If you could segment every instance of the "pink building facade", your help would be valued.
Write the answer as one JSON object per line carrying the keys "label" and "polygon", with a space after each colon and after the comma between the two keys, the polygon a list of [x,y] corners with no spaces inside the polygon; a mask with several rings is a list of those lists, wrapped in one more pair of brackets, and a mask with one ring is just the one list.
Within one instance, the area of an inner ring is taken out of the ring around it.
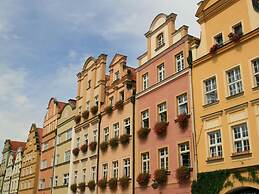
{"label": "pink building facade", "polygon": [[149,30],[146,34],[147,42],[147,51],[138,58],[140,65],[137,69],[136,113],[136,148],[135,157],[136,161],[135,172],[136,181],[135,192],[143,194],[148,193],[172,194],[181,193],[191,193],[191,181],[193,178],[195,166],[193,142],[192,111],[190,80],[190,70],[187,58],[189,54],[190,43],[196,39],[188,34],[188,26],[183,26],[176,30],[175,25],[176,14],[167,15],[163,14],[159,14],[153,21]]}

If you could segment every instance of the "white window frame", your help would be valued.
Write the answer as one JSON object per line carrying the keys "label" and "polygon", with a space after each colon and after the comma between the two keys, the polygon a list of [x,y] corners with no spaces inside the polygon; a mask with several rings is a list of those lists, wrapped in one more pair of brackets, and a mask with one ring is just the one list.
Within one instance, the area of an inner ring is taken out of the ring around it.
{"label": "white window frame", "polygon": [[[255,59],[254,59],[251,61],[252,65],[253,72],[254,82],[255,87],[259,87],[259,57]],[[258,82],[257,80],[258,77]]]}
{"label": "white window frame", "polygon": [[[158,111],[159,121],[162,122],[167,122],[167,106],[166,102],[164,102],[158,105]],[[164,113],[166,118],[163,118],[163,117]]]}
{"label": "white window frame", "polygon": [[98,108],[99,103],[99,99],[98,101],[99,96],[98,95],[94,97],[94,102],[96,107],[97,106]]}
{"label": "white window frame", "polygon": [[220,130],[216,130],[216,131],[209,132],[208,135],[208,143],[209,147],[208,151],[210,159],[211,158],[219,158],[223,157],[223,152],[222,139],[221,132]]}
{"label": "white window frame", "polygon": [[149,110],[146,110],[141,113],[142,121],[142,127],[145,128],[149,128]]}
{"label": "white window frame", "polygon": [[147,89],[149,86],[149,80],[148,73],[145,73],[142,77],[143,84],[142,88],[143,86],[143,90]]}
{"label": "white window frame", "polygon": [[164,80],[165,78],[165,67],[164,63],[162,64],[160,64],[157,68],[158,75],[157,73],[158,78],[158,82],[160,82]]}
{"label": "white window frame", "polygon": [[[218,33],[218,34],[214,36],[214,43],[219,46],[222,46],[224,44],[224,40],[223,35],[222,33]],[[222,42],[218,42],[217,39],[219,37],[220,37],[222,38]]]}
{"label": "white window frame", "polygon": [[67,130],[66,135],[66,140],[68,140],[72,139],[72,128],[71,128]]}
{"label": "white window frame", "polygon": [[168,148],[166,147],[159,149],[159,163],[160,169],[168,170],[169,168],[169,161]]}
{"label": "white window frame", "polygon": [[104,141],[107,142],[109,141],[109,127],[105,127],[107,128],[104,128]]}
{"label": "white window frame", "polygon": [[184,65],[184,56],[183,51],[179,53],[175,56],[176,64],[176,68],[177,72],[179,72],[183,70],[184,70],[185,66]]}
{"label": "white window frame", "polygon": [[96,178],[96,166],[92,166],[91,168],[91,172],[92,180],[95,180]]}
{"label": "white window frame", "polygon": [[56,145],[59,145],[61,142],[61,134],[57,135]]}
{"label": "white window frame", "polygon": [[[231,69],[226,72],[227,77],[227,81],[228,89],[229,96],[233,96],[238,94],[242,92],[243,92],[243,86],[241,72],[240,66],[237,66]],[[230,75],[230,73],[233,73],[233,75]],[[231,90],[232,85],[233,87]],[[233,78],[230,78],[231,77]],[[231,79],[233,80],[230,80]]]}
{"label": "white window frame", "polygon": [[127,158],[123,160],[123,165],[124,163],[123,168],[123,175],[129,177],[130,177],[130,173],[131,175],[130,170],[130,158]]}
{"label": "white window frame", "polygon": [[184,114],[182,113],[188,114],[188,98],[187,93],[185,93],[177,97],[178,109],[178,114]]}
{"label": "white window frame", "polygon": [[77,137],[76,140],[76,147],[79,148],[80,144],[80,137]]}
{"label": "white window frame", "polygon": [[212,76],[214,77],[211,77],[203,81],[204,88],[204,92],[205,104],[208,105],[206,104],[211,104],[217,102],[218,100],[217,83],[217,81],[216,76]]}
{"label": "white window frame", "polygon": [[97,142],[97,129],[94,129],[93,132],[93,142]]}
{"label": "white window frame", "polygon": [[142,153],[141,156],[141,163],[142,165],[141,164],[142,169],[142,173],[149,173],[150,171],[150,157],[149,152],[144,152],[146,153]]}
{"label": "white window frame", "polygon": [[86,110],[89,111],[90,111],[90,101],[87,101],[86,104]]}
{"label": "white window frame", "polygon": [[[249,134],[248,131],[247,123],[241,123],[243,124],[236,125],[231,127],[233,132],[234,149],[235,153],[249,152],[250,150]],[[239,149],[237,144],[239,144],[240,148]],[[242,150],[239,150],[240,149]]]}
{"label": "white window frame", "polygon": [[68,185],[69,183],[69,173],[67,173],[63,175],[63,185]]}
{"label": "white window frame", "polygon": [[114,133],[114,137],[118,137],[117,138],[120,136],[120,132],[119,123],[114,123],[116,124],[113,124]]}
{"label": "white window frame", "polygon": [[165,43],[164,38],[164,33],[162,33],[158,34],[158,36],[156,38],[157,44],[157,48],[158,48],[162,47]]}
{"label": "white window frame", "polygon": [[[190,151],[190,147],[189,142],[187,142],[179,144],[180,158],[180,166],[190,167],[191,165]],[[188,154],[189,159],[189,163],[188,165],[184,165],[183,159],[184,161],[184,155],[187,155]]]}
{"label": "white window frame", "polygon": [[106,179],[107,181],[108,177],[108,163],[106,163],[102,165],[103,169],[103,179]]}
{"label": "white window frame", "polygon": [[64,162],[69,162],[70,160],[71,155],[71,151],[69,150],[65,152],[64,155]]}
{"label": "white window frame", "polygon": [[125,134],[126,134],[130,135],[131,133],[131,127],[130,118],[126,118],[125,120],[124,118],[124,126]]}
{"label": "white window frame", "polygon": [[113,171],[112,169],[113,174],[113,178],[118,178],[119,174],[119,165],[118,161],[113,161],[112,164]]}

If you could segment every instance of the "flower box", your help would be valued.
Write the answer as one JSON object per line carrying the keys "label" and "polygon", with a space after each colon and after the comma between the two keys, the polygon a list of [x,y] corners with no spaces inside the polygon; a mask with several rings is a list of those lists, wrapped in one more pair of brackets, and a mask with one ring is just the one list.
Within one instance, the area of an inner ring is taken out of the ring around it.
{"label": "flower box", "polygon": [[87,110],[82,113],[82,116],[84,119],[88,119],[89,117],[89,111]]}
{"label": "flower box", "polygon": [[98,185],[101,189],[103,192],[105,189],[107,184],[107,180],[105,179],[101,179],[98,181]]}
{"label": "flower box", "polygon": [[80,115],[76,115],[74,119],[74,120],[76,123],[76,124],[80,123],[81,119],[81,116]]}
{"label": "flower box", "polygon": [[243,34],[234,33],[232,32],[228,34],[228,36],[230,40],[230,41],[237,42],[239,41],[242,35]]}
{"label": "flower box", "polygon": [[163,137],[165,136],[167,132],[167,128],[169,123],[167,122],[157,122],[154,129],[156,133],[158,136]]}
{"label": "flower box", "polygon": [[151,130],[150,128],[141,128],[140,131],[139,129],[137,133],[139,138],[142,139],[146,139],[149,134]]}
{"label": "flower box", "polygon": [[179,183],[181,184],[185,184],[189,182],[190,180],[190,169],[187,167],[183,166],[179,168],[176,170],[176,177]]}
{"label": "flower box", "polygon": [[77,147],[73,149],[72,152],[74,156],[78,156],[79,152],[79,148]]}
{"label": "flower box", "polygon": [[129,185],[130,179],[129,177],[125,176],[124,176],[119,179],[119,183],[122,189],[123,190],[127,189]]}
{"label": "flower box", "polygon": [[106,113],[110,115],[112,112],[112,106],[108,105],[110,106],[105,107],[105,110],[104,110]]}
{"label": "flower box", "polygon": [[108,148],[109,143],[106,141],[105,141],[100,144],[100,148],[102,152],[106,152]]}
{"label": "flower box", "polygon": [[147,173],[140,173],[137,178],[137,181],[140,186],[145,187],[147,186],[151,177],[151,175]]}
{"label": "flower box", "polygon": [[219,45],[218,44],[214,44],[210,49],[210,54],[215,54],[219,48]]}
{"label": "flower box", "polygon": [[127,145],[128,144],[130,139],[130,135],[128,134],[124,134],[122,135],[121,135],[119,140],[122,145]]}
{"label": "flower box", "polygon": [[115,191],[117,188],[118,181],[117,178],[111,178],[108,182],[109,188],[113,191]]}
{"label": "flower box", "polygon": [[92,181],[89,181],[87,185],[90,191],[94,191],[95,189],[95,187],[96,185],[94,180],[90,180]]}
{"label": "flower box", "polygon": [[97,146],[97,142],[93,141],[95,142],[91,142],[89,145],[89,149],[92,151],[95,151]]}
{"label": "flower box", "polygon": [[109,143],[112,149],[118,148],[117,147],[119,143],[119,140],[116,136],[115,138],[110,139]]}
{"label": "flower box", "polygon": [[120,100],[116,102],[115,106],[118,110],[122,110],[124,105],[124,101],[122,100]]}
{"label": "flower box", "polygon": [[190,117],[191,116],[185,113],[183,113],[178,115],[176,120],[175,121],[180,125],[178,126],[182,129],[186,129],[188,126],[188,120]]}
{"label": "flower box", "polygon": [[93,106],[92,108],[91,106],[91,112],[94,116],[98,111],[98,107],[97,106]]}
{"label": "flower box", "polygon": [[86,191],[85,190],[86,185],[85,182],[81,182],[83,183],[79,183],[78,186],[79,190],[82,192]]}
{"label": "flower box", "polygon": [[154,173],[154,181],[160,185],[162,185],[166,184],[166,183],[168,179],[167,175],[167,171],[164,169],[157,169]]}
{"label": "flower box", "polygon": [[88,149],[88,145],[87,144],[83,144],[82,146],[81,144],[80,150],[84,153],[86,153]]}
{"label": "flower box", "polygon": [[70,187],[71,191],[75,193],[77,190],[77,184],[72,184]]}

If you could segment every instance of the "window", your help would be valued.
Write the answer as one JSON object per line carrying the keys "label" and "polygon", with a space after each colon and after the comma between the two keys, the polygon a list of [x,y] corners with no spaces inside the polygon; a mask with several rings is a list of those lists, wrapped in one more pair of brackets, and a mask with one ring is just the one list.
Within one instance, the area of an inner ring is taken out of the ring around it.
{"label": "window", "polygon": [[64,155],[64,162],[69,162],[70,160],[70,152],[71,154],[70,150],[69,150],[65,152]]}
{"label": "window", "polygon": [[79,110],[78,111],[80,115],[82,111],[82,106],[79,106]]}
{"label": "window", "polygon": [[190,156],[189,143],[182,143],[184,144],[180,144],[179,149],[180,147],[180,164],[181,166],[190,167]]}
{"label": "window", "polygon": [[69,131],[66,132],[66,140],[68,140],[72,139],[72,129],[71,128],[67,130]]}
{"label": "window", "polygon": [[142,127],[145,128],[149,128],[149,111],[147,110],[145,111],[144,111],[141,113],[142,117]]}
{"label": "window", "polygon": [[217,92],[216,77],[211,77],[213,78],[210,78],[204,81],[205,95],[205,103],[208,104],[214,103],[217,102],[218,98]]}
{"label": "window", "polygon": [[89,111],[90,111],[90,101],[87,101],[86,104],[86,110]]}
{"label": "window", "polygon": [[240,35],[244,34],[243,33],[242,24],[240,23],[237,24],[232,27],[234,33]]}
{"label": "window", "polygon": [[93,132],[93,142],[97,142],[97,131],[96,128]]}
{"label": "window", "polygon": [[76,147],[79,148],[80,144],[80,138],[79,136],[76,140]]}
{"label": "window", "polygon": [[241,76],[240,69],[239,67],[236,67],[232,69],[228,71],[227,71],[228,87],[229,91],[229,95],[231,96],[241,93],[243,91],[242,86]]}
{"label": "window", "polygon": [[108,177],[108,164],[106,163],[107,164],[103,164],[103,179],[107,179]]}
{"label": "window", "polygon": [[43,151],[47,150],[48,148],[48,142],[44,142],[46,143],[43,143]]}
{"label": "window", "polygon": [[168,170],[168,148],[161,148],[163,149],[159,149],[160,167],[162,169]]}
{"label": "window", "polygon": [[114,161],[113,163],[112,161],[113,171],[113,178],[118,178],[118,173],[119,169],[118,165],[118,161]]}
{"label": "window", "polygon": [[97,108],[99,103],[98,100],[98,96],[95,96],[94,101],[95,99],[95,106],[97,106]]}
{"label": "window", "polygon": [[119,136],[119,123],[117,123],[113,125],[114,131],[114,137],[118,138]]}
{"label": "window", "polygon": [[78,171],[74,171],[74,183],[77,183],[77,179]]}
{"label": "window", "polygon": [[124,101],[124,91],[122,91],[118,94],[120,94],[120,100],[123,101]]}
{"label": "window", "polygon": [[86,180],[86,169],[83,169],[82,172],[83,177],[82,175],[83,180],[81,181],[85,182]]}
{"label": "window", "polygon": [[164,35],[165,34],[161,33],[157,36],[156,40],[157,38],[157,48],[158,48],[162,47],[165,43],[164,42]]}
{"label": "window", "polygon": [[209,141],[209,156],[212,158],[218,157],[222,157],[222,145],[221,134],[220,130],[219,130],[212,132],[208,133]]}
{"label": "window", "polygon": [[104,141],[107,142],[109,141],[109,128],[107,127],[108,128],[104,128]]}
{"label": "window", "polygon": [[244,124],[237,125],[232,127],[233,131],[234,139],[234,147],[235,153],[241,153],[250,150],[249,141],[247,125],[246,123],[242,123]]}
{"label": "window", "polygon": [[45,189],[45,179],[40,179],[39,184],[39,189]]}
{"label": "window", "polygon": [[188,113],[188,104],[187,99],[187,95],[186,93],[177,97],[178,105],[178,114]]}
{"label": "window", "polygon": [[109,98],[110,104],[110,106],[113,106],[114,98],[113,96]]}
{"label": "window", "polygon": [[91,80],[88,80],[88,89],[91,88]]}
{"label": "window", "polygon": [[55,176],[54,179],[53,185],[54,187],[58,186],[58,176]]}
{"label": "window", "polygon": [[86,134],[85,133],[84,138],[85,145],[88,145],[88,134]]}
{"label": "window", "polygon": [[150,169],[150,161],[149,152],[145,152],[147,153],[142,153],[141,156],[142,163],[141,161],[142,167],[142,173],[149,173]]}
{"label": "window", "polygon": [[223,44],[223,37],[222,33],[219,34],[214,37],[215,44],[219,45],[220,46],[224,45]]}
{"label": "window", "polygon": [[167,122],[167,110],[166,103],[161,103],[163,104],[158,105],[158,109],[159,119],[160,122]]}
{"label": "window", "polygon": [[259,85],[259,58],[256,59],[252,61],[253,70],[254,78],[255,86],[258,87]]}
{"label": "window", "polygon": [[148,77],[148,73],[146,73],[142,76],[143,84],[143,90],[147,89],[149,86],[149,82],[148,84],[149,78]]}
{"label": "window", "polygon": [[47,162],[47,160],[42,160],[41,163],[41,169],[44,169],[48,167]]}
{"label": "window", "polygon": [[182,51],[181,53],[180,53],[175,56],[176,60],[176,71],[178,72],[183,70],[184,68],[184,56]]}
{"label": "window", "polygon": [[60,133],[57,137],[56,143],[58,146],[61,142],[61,135]]}
{"label": "window", "polygon": [[55,163],[55,165],[59,164],[59,160],[60,156],[59,154],[56,154]]}
{"label": "window", "polygon": [[116,73],[115,71],[115,76],[114,81],[119,80],[120,79],[119,75],[119,71],[117,71]]}
{"label": "window", "polygon": [[158,82],[160,82],[164,80],[165,78],[165,73],[164,64],[162,64],[158,66]]}
{"label": "window", "polygon": [[130,134],[130,127],[131,129],[130,124],[130,118],[128,118],[124,120],[124,124],[125,134],[131,135]]}
{"label": "window", "polygon": [[63,185],[68,185],[69,183],[69,174],[67,172],[65,175],[64,173],[63,180]]}
{"label": "window", "polygon": [[96,174],[96,167],[94,166],[90,168],[92,169],[91,170],[92,180],[95,180]]}
{"label": "window", "polygon": [[125,173],[122,175],[129,177],[130,177],[130,159],[128,158],[123,160],[124,164],[123,170],[124,169],[123,173]]}

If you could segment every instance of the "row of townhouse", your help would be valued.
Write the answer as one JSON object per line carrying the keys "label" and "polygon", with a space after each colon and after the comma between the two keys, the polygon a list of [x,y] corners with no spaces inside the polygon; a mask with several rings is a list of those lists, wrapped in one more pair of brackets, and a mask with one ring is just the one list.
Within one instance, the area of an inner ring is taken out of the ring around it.
{"label": "row of townhouse", "polygon": [[25,147],[21,146],[12,149],[10,141],[6,141],[0,171],[0,193],[77,194],[89,193],[93,194],[108,193],[124,194],[141,193],[173,193],[216,194],[259,193],[259,92],[259,2],[255,0],[204,0],[199,3],[196,16],[201,27],[201,36],[199,40],[188,33],[188,26],[184,25],[177,29],[175,25],[177,15],[173,13],[168,15],[160,14],[156,16],[145,35],[147,44],[146,52],[138,57],[139,65],[136,69],[127,65],[127,57],[117,53],[107,67],[107,55],[101,54],[98,58],[90,57],[86,60],[81,71],[77,75],[77,94],[75,100],[71,99],[66,102],[61,102],[52,97],[49,102],[42,129],[32,125]]}

